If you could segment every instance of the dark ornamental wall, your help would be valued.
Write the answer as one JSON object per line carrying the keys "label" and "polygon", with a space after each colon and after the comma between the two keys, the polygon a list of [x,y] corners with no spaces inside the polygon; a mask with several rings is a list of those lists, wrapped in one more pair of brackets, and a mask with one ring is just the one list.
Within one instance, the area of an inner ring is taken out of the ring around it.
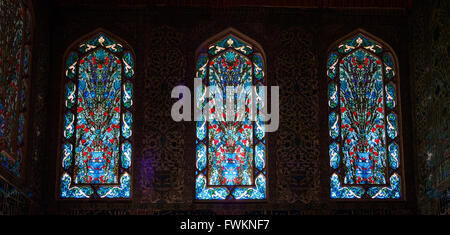
{"label": "dark ornamental wall", "polygon": [[[412,205],[407,202],[378,204],[372,209],[363,203],[352,203],[345,205],[328,201],[328,172],[322,163],[327,164],[328,154],[320,143],[327,125],[320,108],[326,106],[319,88],[324,76],[320,73],[328,46],[336,39],[362,26],[392,44],[398,51],[402,51],[399,41],[407,40],[408,31],[397,33],[398,26],[406,17],[405,13],[395,16],[389,14],[379,17],[379,13],[367,12],[378,16],[361,16],[348,13],[333,12],[335,19],[325,17],[319,12],[311,12],[294,9],[241,8],[219,9],[179,8],[164,8],[152,7],[120,10],[84,7],[77,8],[61,7],[53,17],[58,18],[52,31],[52,91],[53,95],[51,117],[56,124],[60,117],[56,104],[60,78],[61,56],[68,45],[79,37],[99,27],[104,28],[125,39],[133,48],[136,53],[136,80],[134,146],[133,199],[129,202],[103,203],[84,203],[73,201],[56,201],[56,188],[48,199],[50,204],[49,213],[89,214],[94,213],[123,214],[248,214],[261,213],[265,214],[286,213],[290,214],[353,213],[413,213]],[[240,205],[230,204],[193,203],[194,189],[194,139],[195,131],[193,122],[174,122],[170,116],[171,105],[176,101],[170,98],[170,90],[176,85],[182,84],[192,88],[194,71],[195,51],[201,43],[227,27],[234,27],[262,45],[267,57],[267,71],[268,85],[280,85],[280,126],[277,132],[269,134],[268,158],[269,162],[269,202]],[[59,130],[56,126],[51,126],[50,150],[55,162],[58,151],[55,147],[58,140],[54,138]],[[58,178],[56,174],[48,174],[48,180]],[[352,22],[367,22],[363,26]],[[355,208],[367,207],[366,212]],[[336,24],[337,16],[344,16]]]}
{"label": "dark ornamental wall", "polygon": [[269,66],[275,70],[275,74],[269,74],[269,78],[275,78],[271,85],[276,85],[280,87],[280,122],[279,131],[275,132],[276,140],[274,145],[275,151],[272,156],[276,158],[273,167],[276,177],[276,201],[291,203],[300,202],[306,204],[320,201],[320,157],[319,133],[318,131],[319,123],[318,60],[316,47],[313,43],[314,35],[308,28],[294,26],[281,30],[275,34],[279,36],[279,44],[274,65]]}
{"label": "dark ornamental wall", "polygon": [[449,57],[450,49],[450,21],[449,17],[450,7],[449,1],[424,1],[419,3],[414,12],[415,17],[412,29],[413,35],[412,49],[413,53],[411,59],[413,67],[412,74],[414,101],[415,140],[414,145],[416,153],[418,169],[417,179],[418,191],[418,213],[423,214],[437,214],[448,215],[450,211],[449,207],[450,179],[449,175],[450,161],[450,83],[449,75],[450,71]]}
{"label": "dark ornamental wall", "polygon": [[[157,6],[144,5],[132,6],[113,5],[106,9],[100,4],[50,4],[35,0],[36,21],[35,48],[33,62],[32,104],[30,164],[32,179],[24,192],[33,192],[30,200],[18,197],[7,214],[45,213],[54,214],[112,214],[116,215],[139,214],[406,214],[448,214],[449,117],[448,46],[448,3],[440,1],[408,8],[343,10],[322,8],[312,9],[266,7],[238,7],[220,8]],[[268,86],[280,86],[280,123],[278,131],[268,134],[268,200],[261,203],[194,203],[195,127],[194,122],[175,122],[170,117],[171,106],[176,100],[170,98],[170,90],[177,85],[185,85],[193,89],[196,50],[203,42],[230,26],[260,43],[266,55],[266,74]],[[326,65],[328,49],[335,41],[359,27],[382,39],[394,49],[399,61],[404,175],[404,200],[372,202],[337,202],[329,199],[329,174]],[[60,153],[58,146],[61,129],[60,90],[62,86],[62,61],[65,50],[73,41],[99,28],[103,28],[127,41],[134,51],[136,58],[134,109],[132,199],[127,201],[103,200],[96,202],[84,202],[58,199],[56,183],[59,179]]]}
{"label": "dark ornamental wall", "polygon": [[181,33],[167,26],[150,27],[151,22],[146,22],[147,33],[142,34],[145,38],[144,52],[143,84],[144,90],[141,100],[144,112],[143,129],[142,136],[137,136],[138,144],[142,158],[138,159],[137,170],[137,180],[136,185],[139,190],[141,201],[153,203],[181,203],[186,201],[183,195],[185,188],[185,179],[190,176],[185,176],[185,137],[185,123],[176,123],[171,118],[170,112],[173,102],[167,92],[177,85],[185,84],[186,68],[186,56],[182,49],[183,38]]}

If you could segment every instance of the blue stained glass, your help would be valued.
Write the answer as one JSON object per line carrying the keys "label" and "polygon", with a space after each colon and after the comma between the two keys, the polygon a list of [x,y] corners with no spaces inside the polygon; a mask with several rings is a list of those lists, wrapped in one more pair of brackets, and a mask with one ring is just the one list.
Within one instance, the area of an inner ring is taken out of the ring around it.
{"label": "blue stained glass", "polygon": [[196,123],[197,129],[197,138],[200,140],[204,140],[202,139],[206,138],[206,121],[199,121]]}
{"label": "blue stained glass", "polygon": [[[87,40],[74,49],[66,58],[66,79],[76,79],[78,85],[68,80],[65,89],[65,107],[67,111],[64,123],[64,135],[66,139],[62,148],[62,167],[64,171],[61,178],[61,198],[91,198],[95,193],[101,198],[129,198],[131,176],[129,172],[132,160],[132,146],[130,140],[132,133],[132,113],[128,110],[133,104],[133,85],[131,80],[124,80],[134,75],[134,60],[131,51],[120,54],[125,48],[122,44],[110,38],[103,33],[98,33],[92,38]],[[73,109],[77,116],[71,113],[68,109]],[[78,53],[85,54],[80,58]],[[122,141],[121,135],[126,140]],[[75,138],[70,138],[75,134]]]}
{"label": "blue stained glass", "polygon": [[73,156],[72,155],[73,148],[72,144],[66,142],[63,147],[63,168],[67,170],[71,165]]}
{"label": "blue stained glass", "polygon": [[65,97],[65,106],[69,109],[71,109],[75,103],[76,93],[76,86],[72,82],[68,82],[70,83],[66,84]]}
{"label": "blue stained glass", "polygon": [[[207,132],[207,125],[208,127],[205,117],[205,116],[202,111],[197,117],[199,121],[196,122],[196,133],[198,140],[202,141],[206,138]],[[195,100],[196,100],[195,104],[199,110],[203,110],[206,104],[206,100],[205,98],[206,94],[206,90],[204,86],[202,85],[195,89],[197,89],[195,93],[196,95]],[[197,64],[197,68],[196,77],[202,79],[204,79],[206,75],[207,61],[208,61],[207,56],[203,54],[199,58]]]}
{"label": "blue stained glass", "polygon": [[212,55],[216,55],[221,52],[227,49],[228,48],[232,48],[246,55],[248,55],[252,53],[253,52],[252,47],[239,39],[232,35],[230,35],[219,41],[209,47],[209,53]]}
{"label": "blue stained glass", "polygon": [[207,66],[208,58],[205,54],[201,54],[198,59],[197,64],[197,68],[196,77],[201,79],[202,81],[205,78],[207,70]]}
{"label": "blue stained glass", "polygon": [[92,188],[88,186],[77,186],[71,187],[71,177],[66,173],[64,173],[61,179],[61,197],[64,198],[89,198],[94,192]]}
{"label": "blue stained glass", "polygon": [[[252,185],[253,163],[254,154],[251,145],[253,142],[253,126],[248,117],[249,113],[249,109],[240,114],[244,115],[242,121],[230,122],[226,122],[224,117],[217,117],[210,123],[208,128],[210,145],[209,146],[208,162],[210,167],[208,170],[208,181],[210,185]],[[210,86],[216,86],[221,89],[210,89],[212,96],[216,98],[222,96],[226,101],[226,92],[227,86],[239,86],[250,87],[252,84],[252,72],[250,60],[231,50],[218,55],[212,62],[210,66],[210,74],[215,75],[210,77]],[[217,99],[216,105],[210,111],[211,116],[221,112],[225,115],[225,101],[219,104],[220,100]],[[249,100],[251,89],[244,91],[239,98],[239,100]],[[237,103],[234,108],[239,113],[239,108]]]}
{"label": "blue stained glass", "polygon": [[24,145],[24,136],[27,128],[25,128],[28,109],[25,108],[28,98],[28,84],[31,73],[30,73],[32,53],[31,28],[30,24],[31,20],[29,5],[30,1],[17,1],[8,0],[4,1],[0,1],[0,98],[0,164],[1,168],[6,170],[14,176],[20,179],[23,161]]}
{"label": "blue stained glass", "polygon": [[131,78],[134,74],[134,64],[133,57],[130,52],[125,52],[123,56],[124,69],[124,73],[127,78]]}
{"label": "blue stained glass", "polygon": [[336,139],[338,137],[339,133],[339,128],[338,117],[335,112],[332,112],[329,116],[328,120],[329,124],[329,135],[334,139]]}
{"label": "blue stained glass", "polygon": [[389,83],[385,86],[386,98],[386,106],[391,109],[394,109],[396,105],[396,96],[395,85],[391,84],[393,83]]}
{"label": "blue stained glass", "polygon": [[[205,84],[209,86],[209,95],[213,106],[206,110],[205,87],[198,88],[196,99],[196,106],[203,111],[196,124],[196,200],[241,200],[266,199],[266,164],[265,133],[263,117],[260,113],[262,106],[260,102],[256,103],[257,115],[255,120],[250,120],[250,110],[252,106],[252,84],[257,82],[256,93],[257,101],[264,101],[265,97],[261,88],[264,83],[264,61],[262,55],[258,53],[254,54],[254,48],[232,35],[228,35],[223,39],[209,46],[207,55],[200,54],[196,66],[196,76],[206,81]],[[234,100],[243,101],[234,103],[234,119],[230,121],[226,115],[226,103],[230,98],[227,86],[234,86],[235,89],[239,89],[234,95]],[[253,58],[252,62],[249,58]],[[206,146],[204,142],[206,138]]]}
{"label": "blue stained glass", "polygon": [[133,86],[131,82],[129,81],[127,81],[123,86],[123,103],[125,108],[130,108],[133,104]]}
{"label": "blue stained glass", "polygon": [[123,119],[122,134],[125,139],[128,139],[132,134],[132,114],[129,112],[125,112],[127,113],[123,114]]}
{"label": "blue stained glass", "polygon": [[82,43],[79,47],[79,51],[80,53],[84,53],[100,47],[104,48],[114,53],[121,52],[123,51],[123,47],[122,44],[118,43],[114,40],[110,39],[109,37],[102,33],[98,34],[98,35],[84,43]]}
{"label": "blue stained glass", "polygon": [[78,54],[74,52],[71,52],[68,56],[67,60],[66,61],[66,70],[65,75],[70,79],[74,77],[76,73],[76,67],[78,58]]}
{"label": "blue stained glass", "polygon": [[330,83],[328,87],[328,97],[329,101],[328,103],[330,108],[334,109],[338,104],[338,98],[337,85],[333,82],[334,83]]}
{"label": "blue stained glass", "polygon": [[196,199],[205,200],[225,200],[228,196],[230,191],[226,188],[220,187],[206,187],[206,178],[203,174],[199,174],[196,179]]}
{"label": "blue stained glass", "polygon": [[340,161],[339,146],[336,142],[332,142],[334,143],[330,144],[329,148],[330,164],[333,169],[337,169],[339,166]]}
{"label": "blue stained glass", "polygon": [[397,119],[395,114],[391,113],[387,116],[387,130],[388,136],[392,139],[394,139],[397,135]]}
{"label": "blue stained glass", "polygon": [[78,78],[79,84],[77,106],[77,144],[75,150],[75,155],[76,175],[75,182],[100,184],[101,183],[117,183],[119,148],[119,143],[120,131],[118,128],[120,121],[120,87],[122,65],[116,61],[119,61],[117,57],[105,50],[99,49],[81,59],[79,66]]}
{"label": "blue stained glass", "polygon": [[255,130],[255,134],[257,138],[257,139],[261,140],[265,137],[264,120],[263,114],[258,114],[257,117],[257,121],[255,123],[256,125]]}
{"label": "blue stained glass", "polygon": [[122,149],[121,159],[122,167],[126,169],[128,169],[131,165],[132,147],[130,143],[130,142],[127,141],[122,144]]}
{"label": "blue stained glass", "polygon": [[[257,119],[255,123],[255,136],[256,136],[258,140],[263,140],[263,139],[265,136],[265,128],[264,115],[259,111],[263,108],[261,103],[257,103],[256,105],[257,113],[258,111],[257,118]],[[258,98],[264,99],[264,89],[259,85],[256,86],[257,94],[256,92],[257,95],[256,99],[260,99]]]}
{"label": "blue stained glass", "polygon": [[400,198],[400,178],[398,174],[393,174],[390,178],[391,185],[387,187],[370,187],[367,193],[370,197],[375,199],[396,198]]}
{"label": "blue stained glass", "polygon": [[327,62],[327,75],[330,79],[334,79],[335,78],[337,74],[338,62],[338,55],[333,53],[332,54],[331,53]]}
{"label": "blue stained glass", "polygon": [[260,143],[256,145],[255,153],[256,151],[255,158],[255,165],[258,170],[261,171],[265,168],[265,161],[266,163],[265,154],[265,146],[261,143]]}
{"label": "blue stained glass", "polygon": [[384,54],[383,57],[384,66],[385,70],[385,74],[387,78],[392,79],[395,75],[395,70],[394,66],[393,61],[390,54]]}
{"label": "blue stained glass", "polygon": [[342,59],[344,62],[340,64],[340,77],[341,89],[340,93],[341,101],[341,116],[342,114],[341,130],[343,161],[345,165],[345,171],[344,184],[383,184],[386,182],[384,173],[386,165],[386,157],[384,145],[385,139],[384,130],[383,93],[381,66],[377,63],[378,59],[368,53],[361,50],[357,50]]}
{"label": "blue stained glass", "polygon": [[382,46],[371,40],[366,38],[365,36],[358,34],[360,35],[357,35],[351,39],[345,41],[341,44],[338,47],[338,51],[341,53],[347,53],[351,52],[355,49],[359,48],[363,48],[373,53],[378,53],[382,52]]}
{"label": "blue stained glass", "polygon": [[254,72],[255,76],[258,81],[262,80],[264,77],[264,66],[263,61],[261,56],[257,54],[257,55],[254,56],[254,62],[253,60],[254,66]]}
{"label": "blue stained glass", "polygon": [[391,168],[395,170],[398,169],[399,165],[399,149],[397,144],[395,143],[391,143],[388,148],[389,152],[389,163]]}
{"label": "blue stained glass", "polygon": [[236,200],[253,199],[265,199],[266,195],[265,196],[266,188],[266,178],[261,174],[256,178],[255,183],[256,181],[256,187],[254,188],[238,188],[233,191],[233,195]]}
{"label": "blue stained glass", "polygon": [[207,161],[206,152],[206,146],[202,143],[198,145],[197,146],[197,159],[196,164],[197,168],[199,171],[203,171],[205,169]]}
{"label": "blue stained glass", "polygon": [[341,186],[338,175],[334,173],[331,177],[331,198],[343,198],[348,199],[361,198],[364,193],[365,192],[363,188],[359,187],[351,187]]}
{"label": "blue stained glass", "polygon": [[120,186],[100,186],[97,192],[101,199],[102,198],[129,198],[130,196],[130,183],[131,177],[126,173],[124,173],[120,179]]}
{"label": "blue stained glass", "polygon": [[[375,199],[384,198],[400,198],[400,176],[393,172],[399,169],[399,145],[395,142],[398,132],[398,122],[396,114],[392,112],[396,105],[396,87],[394,79],[395,69],[390,52],[385,53],[382,46],[376,42],[361,34],[357,34],[351,38],[340,43],[336,50],[340,53],[331,53],[327,65],[327,73],[330,84],[328,88],[328,97],[329,115],[328,119],[329,133],[331,143],[329,147],[330,166],[333,170],[331,178],[331,198],[354,199],[370,197]],[[333,79],[339,75],[339,86],[334,85]],[[387,136],[395,141],[386,146]],[[384,83],[386,77],[392,80],[386,84]],[[386,105],[388,110],[383,109]],[[337,114],[335,108],[339,110]]]}
{"label": "blue stained glass", "polygon": [[74,115],[72,113],[68,112],[69,113],[66,113],[64,120],[65,120],[64,125],[65,127],[64,132],[64,136],[66,139],[70,139],[73,135],[74,131]]}

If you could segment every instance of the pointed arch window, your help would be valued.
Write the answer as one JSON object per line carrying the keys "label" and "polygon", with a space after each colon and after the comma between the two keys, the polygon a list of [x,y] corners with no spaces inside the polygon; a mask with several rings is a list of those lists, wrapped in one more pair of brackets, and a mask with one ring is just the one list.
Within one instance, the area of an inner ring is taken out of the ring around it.
{"label": "pointed arch window", "polygon": [[336,199],[397,199],[402,197],[402,172],[399,106],[399,80],[398,69],[395,55],[391,48],[364,31],[359,30],[340,42],[330,51],[327,63],[328,97],[329,152],[331,172],[330,197]]}
{"label": "pointed arch window", "polygon": [[31,1],[27,0],[19,1],[5,0],[0,2],[0,90],[0,166],[8,172],[17,177],[21,177],[23,174],[26,140],[26,132],[28,97],[29,91],[32,50],[33,17]]}
{"label": "pointed arch window", "polygon": [[[201,120],[196,122],[196,147],[195,196],[196,200],[227,200],[231,201],[244,200],[261,200],[266,199],[267,170],[266,141],[262,117],[258,114],[257,119],[253,121],[248,116],[253,102],[251,98],[253,88],[260,99],[265,99],[261,86],[265,86],[265,58],[261,48],[258,44],[235,30],[229,29],[203,44],[199,49],[196,66],[196,77],[201,79],[202,85],[197,92],[196,104],[199,109],[206,112],[201,114]],[[225,114],[226,102],[221,102],[216,98],[221,96],[223,101],[227,100],[227,86],[244,88],[244,92],[235,94],[235,100],[245,100],[243,107],[238,107],[237,102],[233,104],[236,115],[243,115],[241,121],[226,121]],[[214,104],[213,108],[208,109],[207,102]],[[259,113],[263,106],[257,105],[256,107]],[[212,98],[205,99],[207,91]],[[210,87],[217,86],[221,91]],[[244,111],[239,113],[239,108]],[[206,85],[211,89],[205,89]]]}
{"label": "pointed arch window", "polygon": [[102,30],[97,31],[74,43],[67,51],[64,61],[64,85],[63,120],[61,153],[60,198],[130,198],[131,194],[132,141],[133,107],[134,53],[127,43],[115,36]]}

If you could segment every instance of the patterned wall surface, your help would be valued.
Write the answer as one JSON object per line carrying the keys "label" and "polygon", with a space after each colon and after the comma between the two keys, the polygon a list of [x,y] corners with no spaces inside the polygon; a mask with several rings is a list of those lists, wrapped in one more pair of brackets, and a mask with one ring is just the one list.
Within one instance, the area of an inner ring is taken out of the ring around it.
{"label": "patterned wall surface", "polygon": [[415,145],[417,157],[418,173],[418,208],[420,214],[450,214],[449,204],[450,186],[450,103],[450,82],[449,78],[450,70],[449,57],[450,49],[450,30],[449,25],[450,1],[433,1],[425,1],[416,8],[414,20],[412,50],[414,52],[412,58],[414,79],[413,92],[415,96],[414,101],[415,135]]}
{"label": "patterned wall surface", "polygon": [[[410,207],[376,204],[375,208],[351,202],[344,207],[329,202],[326,191],[329,181],[322,182],[322,160],[327,160],[326,151],[321,151],[321,124],[326,129],[326,119],[320,117],[320,107],[326,107],[326,103],[320,104],[320,55],[319,31],[327,29],[304,25],[304,20],[316,20],[318,26],[321,19],[317,14],[299,14],[297,10],[255,8],[202,10],[198,9],[131,9],[126,11],[110,10],[107,14],[95,7],[84,11],[63,8],[59,13],[63,20],[56,23],[53,37],[65,36],[55,42],[52,56],[56,70],[50,79],[60,81],[59,64],[59,52],[63,52],[67,46],[79,37],[99,27],[104,28],[121,37],[131,45],[136,53],[135,127],[133,131],[135,140],[133,151],[134,166],[133,195],[131,202],[91,203],[63,202],[55,201],[50,192],[47,199],[50,204],[49,212],[65,214],[408,214],[412,212]],[[268,85],[280,85],[280,126],[277,132],[268,134],[268,148],[269,174],[268,201],[262,204],[227,205],[204,203],[193,203],[194,187],[195,130],[193,122],[174,122],[170,116],[171,107],[175,100],[170,98],[170,90],[177,85],[193,86],[194,65],[196,49],[201,43],[230,26],[235,28],[260,43],[267,57],[267,73]],[[330,43],[354,29],[358,25],[331,27],[336,36],[327,38]],[[392,38],[396,27],[392,25],[386,29],[377,36]],[[171,19],[172,15],[177,15],[177,20]],[[55,114],[60,113],[56,110],[48,112]],[[50,145],[51,152],[58,153]],[[134,15],[121,18],[128,13]],[[340,22],[345,25],[347,18]],[[58,86],[52,85],[55,92]],[[48,180],[54,177],[49,173]],[[390,22],[388,18],[380,21]],[[59,131],[52,129],[52,133]]]}
{"label": "patterned wall surface", "polygon": [[[39,45],[41,57],[35,64],[39,80],[33,84],[33,98],[36,102],[33,108],[33,148],[30,152],[35,160],[36,191],[43,197],[38,199],[42,208],[36,208],[35,213],[80,214],[193,214],[368,214],[372,215],[391,214],[411,214],[416,212],[411,205],[382,203],[355,203],[337,204],[329,201],[327,189],[328,158],[323,130],[319,127],[323,124],[326,132],[326,112],[322,113],[321,108],[326,108],[326,94],[320,91],[324,82],[320,70],[325,67],[326,48],[334,41],[358,27],[368,26],[368,31],[389,42],[401,58],[403,51],[397,48],[401,42],[409,38],[408,31],[396,32],[401,20],[407,17],[402,13],[394,16],[387,12],[367,12],[367,15],[332,13],[325,17],[318,13],[306,13],[298,9],[258,8],[226,9],[208,9],[152,8],[119,10],[115,9],[106,10],[95,6],[87,9],[63,7],[50,17],[58,17],[51,27],[44,26],[45,19],[39,27],[44,32]],[[204,41],[230,26],[244,33],[262,45],[267,57],[267,73],[268,85],[280,85],[280,126],[278,132],[268,134],[268,150],[269,172],[268,202],[261,204],[228,205],[218,204],[193,203],[194,177],[194,141],[195,129],[192,122],[174,122],[170,117],[170,109],[175,100],[170,98],[170,89],[180,84],[192,87],[196,49]],[[90,203],[56,201],[55,192],[57,157],[57,124],[61,117],[59,107],[62,53],[77,38],[94,30],[99,27],[104,28],[126,40],[136,52],[135,115],[133,157],[133,199],[128,202]],[[443,25],[443,13],[434,6],[434,19],[429,22],[425,20],[427,12],[420,12],[413,16],[418,25],[439,28],[436,38],[428,46],[424,38],[427,32],[415,30],[413,46],[414,63],[420,63],[412,69],[416,76],[416,82],[412,89],[416,95],[415,99],[414,114],[418,124],[415,129],[418,155],[421,174],[419,181],[423,187],[419,197],[422,212],[430,213],[448,210],[447,200],[442,200],[442,194],[448,191],[448,180],[444,182],[448,166],[448,147],[442,148],[443,143],[448,145],[448,119],[446,126],[435,123],[445,123],[449,104],[436,101],[448,99],[448,66],[442,56],[448,56],[448,33]],[[427,56],[421,48],[428,47],[431,55],[431,44],[437,47],[433,54],[437,62],[426,61]],[[440,158],[428,165],[423,157],[428,150]],[[441,111],[442,115],[428,115],[429,109]],[[431,191],[436,192],[434,201],[427,203]],[[321,38],[319,32],[327,32],[328,38]],[[339,21],[329,20],[332,15],[339,16]],[[431,82],[433,76],[433,89],[425,86]],[[432,97],[430,101],[424,101],[423,97]],[[373,18],[373,14],[380,14],[384,16]],[[426,76],[431,71],[435,71],[432,76]],[[432,178],[429,184],[425,179]],[[401,103],[408,106],[411,102]]]}
{"label": "patterned wall surface", "polygon": [[142,196],[142,200],[155,203],[170,203],[183,202],[184,178],[184,130],[185,127],[183,122],[177,123],[171,119],[170,112],[173,101],[170,97],[169,91],[185,79],[186,58],[182,51],[179,49],[181,45],[182,35],[171,27],[165,26],[162,26],[150,29],[144,34],[146,39],[144,65],[145,72],[144,85],[143,104],[144,116],[142,146],[141,156],[138,160],[138,186],[141,191]]}
{"label": "patterned wall surface", "polygon": [[319,100],[317,72],[318,68],[317,57],[313,44],[313,34],[301,27],[292,27],[282,31],[280,35],[280,47],[274,67],[276,71],[276,83],[280,88],[280,124],[279,129],[276,133],[276,160],[275,169],[277,177],[277,200],[292,203],[299,201],[306,204],[312,201],[319,201],[320,185],[320,174],[319,133],[317,128],[319,124]]}

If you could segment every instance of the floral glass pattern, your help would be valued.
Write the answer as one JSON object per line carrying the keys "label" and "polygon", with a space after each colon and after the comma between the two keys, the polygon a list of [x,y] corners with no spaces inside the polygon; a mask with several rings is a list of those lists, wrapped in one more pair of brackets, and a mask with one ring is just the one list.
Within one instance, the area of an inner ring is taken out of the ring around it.
{"label": "floral glass pattern", "polygon": [[13,0],[0,1],[0,105],[0,165],[13,175],[17,177],[21,177],[22,165],[24,159],[25,137],[26,133],[28,88],[30,80],[32,33],[32,22],[31,1]]}
{"label": "floral glass pattern", "polygon": [[62,170],[60,188],[60,198],[130,198],[131,192],[132,133],[133,117],[132,113],[133,101],[134,57],[131,49],[103,32],[98,32],[71,48],[65,59],[64,66],[64,101],[62,159]]}
{"label": "floral glass pattern", "polygon": [[331,192],[330,197],[336,199],[396,199],[401,198],[401,189],[400,142],[398,134],[399,130],[397,96],[397,85],[398,79],[392,53],[388,48],[370,38],[362,33],[356,33],[351,38],[339,43],[337,47],[333,49],[329,55],[327,63],[328,91],[328,106],[329,152],[331,172]]}
{"label": "floral glass pattern", "polygon": [[[201,110],[200,121],[196,121],[196,161],[195,200],[226,200],[230,201],[245,200],[261,200],[266,199],[267,170],[266,141],[262,117],[259,112],[262,108],[262,104],[256,103],[257,114],[256,120],[252,121],[249,117],[252,104],[252,86],[254,86],[256,96],[263,102],[264,96],[261,87],[265,85],[264,58],[259,48],[244,41],[233,34],[226,34],[226,36],[202,49],[198,57],[196,67],[196,77],[202,80],[202,85],[197,92],[196,105]],[[239,101],[233,105],[236,117],[240,117],[239,121],[229,121],[225,117],[225,102],[221,103],[219,100],[227,101],[227,86],[232,86],[236,88],[244,88],[239,92],[235,93],[235,99],[244,100],[241,105]],[[207,102],[215,104],[212,108],[208,108]],[[206,92],[211,96],[209,100],[205,98]],[[219,95],[222,99],[216,99]]]}

